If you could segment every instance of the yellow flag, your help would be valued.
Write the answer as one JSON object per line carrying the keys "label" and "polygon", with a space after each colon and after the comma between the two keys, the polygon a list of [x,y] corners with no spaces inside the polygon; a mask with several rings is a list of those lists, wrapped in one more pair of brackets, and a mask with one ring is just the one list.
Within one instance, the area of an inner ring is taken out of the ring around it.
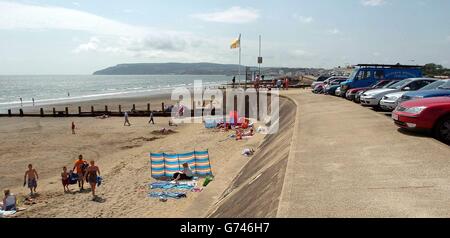
{"label": "yellow flag", "polygon": [[231,49],[235,49],[240,47],[240,41],[241,35],[239,35],[239,38],[233,41],[231,45]]}

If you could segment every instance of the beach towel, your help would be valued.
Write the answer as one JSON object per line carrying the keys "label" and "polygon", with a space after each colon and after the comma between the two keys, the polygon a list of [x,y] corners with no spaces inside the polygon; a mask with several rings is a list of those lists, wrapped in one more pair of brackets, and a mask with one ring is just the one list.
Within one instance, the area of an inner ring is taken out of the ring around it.
{"label": "beach towel", "polygon": [[152,192],[148,194],[149,197],[154,198],[160,198],[164,199],[171,198],[175,199],[186,198],[186,193],[176,192]]}
{"label": "beach towel", "polygon": [[192,171],[193,175],[199,177],[203,177],[208,175],[212,175],[212,171],[209,158],[209,154],[208,150],[204,151],[195,151],[187,153],[178,154],[158,153],[150,153],[151,172],[151,176],[154,178],[173,177],[174,174],[182,170],[182,164],[187,163]]}
{"label": "beach towel", "polygon": [[190,184],[180,184],[182,183],[177,184],[168,182],[157,182],[149,184],[149,187],[152,189],[162,189],[167,190],[171,189],[186,190],[190,190],[196,186],[196,183]]}
{"label": "beach towel", "polygon": [[11,211],[8,211],[0,210],[0,217],[7,217],[15,214],[16,212],[15,210]]}

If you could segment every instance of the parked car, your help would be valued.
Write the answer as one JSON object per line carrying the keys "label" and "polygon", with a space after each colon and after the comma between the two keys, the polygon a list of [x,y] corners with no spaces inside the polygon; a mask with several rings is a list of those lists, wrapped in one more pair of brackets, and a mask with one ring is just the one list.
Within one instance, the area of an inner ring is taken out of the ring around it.
{"label": "parked car", "polygon": [[396,82],[399,82],[396,80],[383,80],[379,81],[370,87],[360,88],[351,89],[346,92],[346,97],[348,100],[355,101],[355,97],[357,93],[361,91],[365,91],[373,89],[382,88],[386,86],[386,85],[390,85]]}
{"label": "parked car", "polygon": [[311,88],[313,88],[314,89],[317,85],[322,83],[327,79],[331,77],[330,75],[322,75],[319,77],[312,83]]}
{"label": "parked car", "polygon": [[319,83],[321,84],[317,84],[312,90],[312,92],[316,94],[320,94],[323,93],[325,86],[325,84],[323,83]]}
{"label": "parked car", "polygon": [[[371,89],[365,89],[367,90],[358,91],[360,92],[356,93],[354,102],[356,103],[360,103],[360,99],[361,95],[370,90],[373,90]],[[400,81],[394,81],[394,80],[390,82],[381,88],[387,88],[395,84]]]}
{"label": "parked car", "polygon": [[446,96],[450,96],[450,80],[437,80],[437,81],[431,84],[430,84],[419,90],[414,92],[408,92],[406,93],[400,98],[398,100],[399,103],[411,100],[427,98],[436,97]]}
{"label": "parked car", "polygon": [[346,81],[346,78],[338,78],[340,79],[336,79],[327,84],[327,85],[324,90],[325,94],[334,95],[336,90],[336,89],[340,87],[340,83]]}
{"label": "parked car", "polygon": [[379,81],[384,80],[401,80],[409,78],[417,78],[422,77],[422,66],[400,65],[401,64],[392,65],[370,64],[358,64],[354,70],[347,81],[341,84],[341,92],[346,93],[348,90],[356,88],[365,88],[375,84]]}
{"label": "parked car", "polygon": [[396,83],[386,88],[370,90],[362,94],[360,99],[361,105],[365,106],[376,107],[380,107],[380,102],[385,95],[392,93],[406,91],[415,91],[437,80],[436,79],[426,78],[412,78],[410,79],[406,79]]}
{"label": "parked car", "polygon": [[341,93],[340,87],[338,87],[335,91],[335,96],[342,96]]}
{"label": "parked car", "polygon": [[436,138],[446,143],[450,144],[450,97],[437,97],[406,101],[400,104],[395,110],[392,115],[392,117],[396,125],[402,128],[410,130],[429,131],[433,133]]}

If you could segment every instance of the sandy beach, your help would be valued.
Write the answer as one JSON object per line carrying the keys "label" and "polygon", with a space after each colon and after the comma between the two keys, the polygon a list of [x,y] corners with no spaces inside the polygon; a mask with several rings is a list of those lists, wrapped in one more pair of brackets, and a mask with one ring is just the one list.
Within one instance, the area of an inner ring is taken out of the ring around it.
{"label": "sandy beach", "polygon": [[[156,125],[148,124],[148,118],[131,118],[132,127],[123,127],[123,118],[98,119],[94,118],[0,118],[0,138],[2,142],[0,149],[0,159],[3,163],[0,167],[0,190],[8,188],[19,197],[19,206],[27,209],[16,214],[17,217],[156,217],[160,218],[204,216],[208,210],[220,196],[250,159],[241,155],[241,151],[245,148],[257,149],[264,139],[264,135],[256,134],[253,138],[240,141],[225,138],[235,131],[225,132],[205,129],[203,124],[185,124],[170,128],[177,132],[169,135],[156,135],[151,132],[168,126],[168,118],[155,118]],[[188,192],[187,198],[162,202],[157,199],[148,197],[149,189],[148,184],[154,181],[150,174],[149,152],[170,152],[177,153],[188,152],[194,150],[208,149],[215,180],[200,193]],[[64,193],[60,177],[63,165],[71,169],[79,154],[83,154],[86,160],[95,160],[101,171],[103,182],[96,192],[100,198],[99,202],[91,201],[90,190],[80,193],[77,185],[71,185],[71,193]],[[148,102],[161,108],[161,102],[172,103],[168,95],[157,98],[134,98],[102,100],[70,104],[71,110],[77,110],[78,105],[87,109],[92,105],[102,107],[107,104],[112,110],[114,105],[130,106],[135,103],[137,108],[146,108]],[[24,197],[28,196],[29,190],[22,186],[24,172],[30,162],[39,174],[38,195],[34,200],[35,204],[27,205],[23,204]],[[77,127],[76,134],[72,135],[70,126],[73,120]],[[200,208],[194,212],[188,210],[193,207]],[[67,105],[56,105],[62,108]],[[47,105],[46,112],[51,107]]]}

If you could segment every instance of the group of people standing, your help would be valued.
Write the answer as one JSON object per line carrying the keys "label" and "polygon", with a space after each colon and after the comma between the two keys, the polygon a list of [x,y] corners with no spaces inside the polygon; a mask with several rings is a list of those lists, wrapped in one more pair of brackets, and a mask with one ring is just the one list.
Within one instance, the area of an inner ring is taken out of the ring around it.
{"label": "group of people standing", "polygon": [[[89,164],[84,160],[82,155],[79,155],[79,158],[75,162],[73,169],[69,172],[67,171],[67,167],[63,167],[61,175],[62,184],[65,192],[70,192],[69,186],[74,178],[77,180],[80,192],[84,191],[84,182],[87,181],[90,185],[93,198],[94,202],[97,198],[96,194],[96,188],[99,181],[100,171],[99,167],[95,165],[95,161],[91,160]],[[30,191],[30,196],[32,197],[37,193],[36,190],[37,189],[39,176],[36,169],[34,169],[32,164],[28,164],[28,169],[25,173],[23,186],[25,187],[27,184]],[[15,195],[11,193],[9,189],[5,189],[4,192],[4,196],[1,207],[2,211],[17,211],[17,199]]]}

